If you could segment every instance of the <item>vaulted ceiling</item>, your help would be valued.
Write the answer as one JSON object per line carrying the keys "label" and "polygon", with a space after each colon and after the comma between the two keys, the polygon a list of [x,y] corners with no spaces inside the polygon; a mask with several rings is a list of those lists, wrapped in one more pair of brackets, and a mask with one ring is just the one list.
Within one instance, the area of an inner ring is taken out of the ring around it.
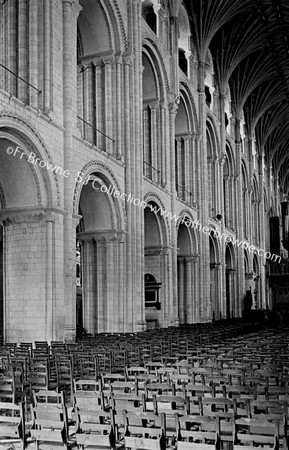
{"label": "vaulted ceiling", "polygon": [[205,61],[208,49],[213,57],[217,83],[221,92],[229,84],[236,118],[240,118],[243,110],[248,136],[256,139],[258,152],[265,155],[266,166],[272,166],[274,175],[279,178],[279,184],[284,194],[289,194],[289,0],[182,0],[189,14],[192,37],[199,61]]}

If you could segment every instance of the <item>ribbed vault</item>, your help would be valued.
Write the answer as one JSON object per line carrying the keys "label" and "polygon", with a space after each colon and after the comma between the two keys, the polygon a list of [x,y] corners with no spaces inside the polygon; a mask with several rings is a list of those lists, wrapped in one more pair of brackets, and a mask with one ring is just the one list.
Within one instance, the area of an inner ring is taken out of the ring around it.
{"label": "ribbed vault", "polygon": [[273,173],[285,195],[289,195],[289,178],[288,174],[289,164],[289,10],[289,0],[183,0],[190,20],[192,39],[199,63],[204,63],[209,50],[214,62],[217,88],[220,94],[224,94],[229,85],[234,108],[233,113],[236,120],[244,116],[248,137],[256,139],[257,152],[265,158],[264,162],[267,167],[273,167]]}

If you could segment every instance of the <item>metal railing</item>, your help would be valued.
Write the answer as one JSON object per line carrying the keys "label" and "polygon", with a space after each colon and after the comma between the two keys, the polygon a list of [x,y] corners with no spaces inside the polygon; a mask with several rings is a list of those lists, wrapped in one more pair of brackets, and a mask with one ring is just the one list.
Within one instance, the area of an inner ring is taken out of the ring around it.
{"label": "metal railing", "polygon": [[182,186],[178,184],[176,184],[176,189],[178,198],[186,202],[186,203],[191,204],[192,202],[192,193],[193,192],[189,191]]}
{"label": "metal railing", "polygon": [[149,163],[144,160],[143,163],[143,170],[144,176],[153,181],[159,182],[160,171]]}

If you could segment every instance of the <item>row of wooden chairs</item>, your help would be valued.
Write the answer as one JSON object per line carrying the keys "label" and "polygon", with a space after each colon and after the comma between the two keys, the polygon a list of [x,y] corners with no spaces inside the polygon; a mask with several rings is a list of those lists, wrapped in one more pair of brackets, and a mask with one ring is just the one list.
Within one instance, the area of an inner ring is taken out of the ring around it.
{"label": "row of wooden chairs", "polygon": [[129,410],[111,408],[101,409],[96,396],[91,395],[91,392],[79,391],[75,393],[72,414],[73,422],[68,417],[67,410],[63,394],[50,391],[33,392],[34,403],[31,407],[31,420],[27,428],[29,432],[29,440],[25,431],[25,424],[23,404],[0,403],[0,436],[5,439],[1,443],[21,441],[23,450],[26,443],[34,440],[37,449],[42,443],[59,444],[68,449],[75,441],[80,448],[89,447],[95,449],[106,447],[113,449],[124,444],[127,449],[133,442],[146,447],[139,447],[146,449],[155,448],[156,442],[147,441],[147,439],[157,440],[159,444],[158,449],[171,448],[186,448],[186,444],[194,443],[193,447],[203,449],[203,445],[213,448],[222,448],[222,443],[229,444],[234,449],[240,446],[240,450],[245,450],[249,444],[260,446],[266,445],[276,449],[280,447],[287,450],[287,421],[285,416],[283,420],[272,417],[272,420],[260,416],[256,418],[235,418],[234,414],[225,416],[211,416],[189,415],[167,409],[157,414],[151,411],[143,411],[136,407]]}

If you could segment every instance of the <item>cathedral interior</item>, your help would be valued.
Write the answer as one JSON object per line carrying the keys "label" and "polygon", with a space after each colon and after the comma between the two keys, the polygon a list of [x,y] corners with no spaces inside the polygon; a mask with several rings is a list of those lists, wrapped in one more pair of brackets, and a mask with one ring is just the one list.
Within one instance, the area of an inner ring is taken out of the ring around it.
{"label": "cathedral interior", "polygon": [[285,0],[7,0],[0,3],[0,341],[7,342],[74,339],[82,331],[90,334],[135,332],[193,324],[252,317],[266,309],[281,314],[285,322],[289,311],[289,5]]}

